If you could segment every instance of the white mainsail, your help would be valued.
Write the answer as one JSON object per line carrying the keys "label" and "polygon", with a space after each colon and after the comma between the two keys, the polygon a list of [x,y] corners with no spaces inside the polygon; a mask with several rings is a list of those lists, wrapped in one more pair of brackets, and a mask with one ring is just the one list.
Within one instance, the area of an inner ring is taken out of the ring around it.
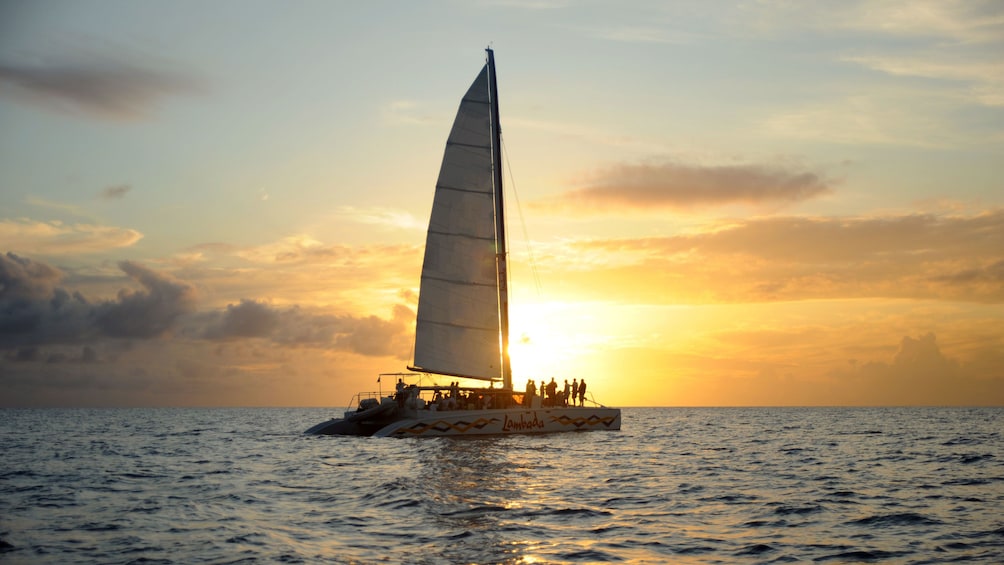
{"label": "white mainsail", "polygon": [[491,113],[489,90],[489,70],[486,64],[463,98],[447,142],[436,188],[426,243],[416,324],[414,367],[427,372],[484,379],[499,379],[502,375],[500,350],[499,287],[496,262],[495,203],[493,187]]}

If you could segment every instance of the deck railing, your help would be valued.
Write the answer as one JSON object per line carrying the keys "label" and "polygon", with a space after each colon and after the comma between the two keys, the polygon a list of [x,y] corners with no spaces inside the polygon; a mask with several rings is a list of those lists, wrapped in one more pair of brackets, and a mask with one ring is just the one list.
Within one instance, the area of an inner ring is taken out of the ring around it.
{"label": "deck railing", "polygon": [[[415,395],[423,401],[424,409],[447,410],[502,408],[514,408],[524,406],[528,408],[572,407],[579,406],[577,395],[565,404],[562,391],[558,393],[555,398],[543,397],[538,394],[534,395],[529,405],[525,405],[526,393],[493,388],[462,386],[455,387],[435,385],[409,385],[400,392],[385,393],[381,391],[361,392],[354,395],[347,409],[350,411],[358,409],[364,400],[371,399],[381,402],[384,397],[399,398],[400,394]],[[586,391],[583,405],[605,407],[600,403],[596,402],[591,391]],[[402,403],[405,397],[400,397]]]}

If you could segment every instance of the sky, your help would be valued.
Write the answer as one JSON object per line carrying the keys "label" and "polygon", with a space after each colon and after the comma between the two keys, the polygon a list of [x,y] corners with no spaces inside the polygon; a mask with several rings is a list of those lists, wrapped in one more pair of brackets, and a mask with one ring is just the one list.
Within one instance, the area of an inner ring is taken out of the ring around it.
{"label": "sky", "polygon": [[623,406],[1004,405],[1004,5],[998,1],[622,2],[559,0],[432,1],[428,2],[0,0],[0,406],[346,406],[354,393],[390,387],[376,376],[405,370],[411,359],[425,231],[444,144],[461,97],[480,70],[488,44],[495,48],[508,189],[514,382],[520,387],[528,378],[585,379],[598,402]]}

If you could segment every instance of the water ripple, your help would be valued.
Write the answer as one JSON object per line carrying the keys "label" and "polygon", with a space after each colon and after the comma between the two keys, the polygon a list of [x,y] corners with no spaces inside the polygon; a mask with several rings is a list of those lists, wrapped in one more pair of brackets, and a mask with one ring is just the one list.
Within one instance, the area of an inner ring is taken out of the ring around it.
{"label": "water ripple", "polygon": [[440,564],[463,563],[787,563],[791,562],[886,563],[1004,562],[1004,432],[1003,409],[625,409],[622,432],[463,439],[404,440],[302,436],[302,430],[327,416],[327,411],[283,409],[0,410],[0,561],[43,563],[373,563]]}

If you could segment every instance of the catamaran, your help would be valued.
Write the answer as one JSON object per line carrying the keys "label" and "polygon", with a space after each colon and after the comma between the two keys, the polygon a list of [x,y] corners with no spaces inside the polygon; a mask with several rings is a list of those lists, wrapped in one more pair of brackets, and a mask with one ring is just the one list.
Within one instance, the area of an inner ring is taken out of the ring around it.
{"label": "catamaran", "polygon": [[[493,49],[488,47],[486,63],[463,97],[445,147],[428,229],[417,310],[414,361],[408,373],[387,374],[398,377],[395,393],[384,397],[380,392],[357,393],[343,417],[329,420],[307,429],[308,434],[396,437],[463,436],[593,430],[620,430],[621,410],[602,405],[574,390],[567,396],[541,384],[540,395],[530,390],[514,391],[509,355],[509,301],[498,96]],[[487,386],[460,386],[460,379],[491,383]],[[451,379],[449,387],[435,383],[443,377]]]}

